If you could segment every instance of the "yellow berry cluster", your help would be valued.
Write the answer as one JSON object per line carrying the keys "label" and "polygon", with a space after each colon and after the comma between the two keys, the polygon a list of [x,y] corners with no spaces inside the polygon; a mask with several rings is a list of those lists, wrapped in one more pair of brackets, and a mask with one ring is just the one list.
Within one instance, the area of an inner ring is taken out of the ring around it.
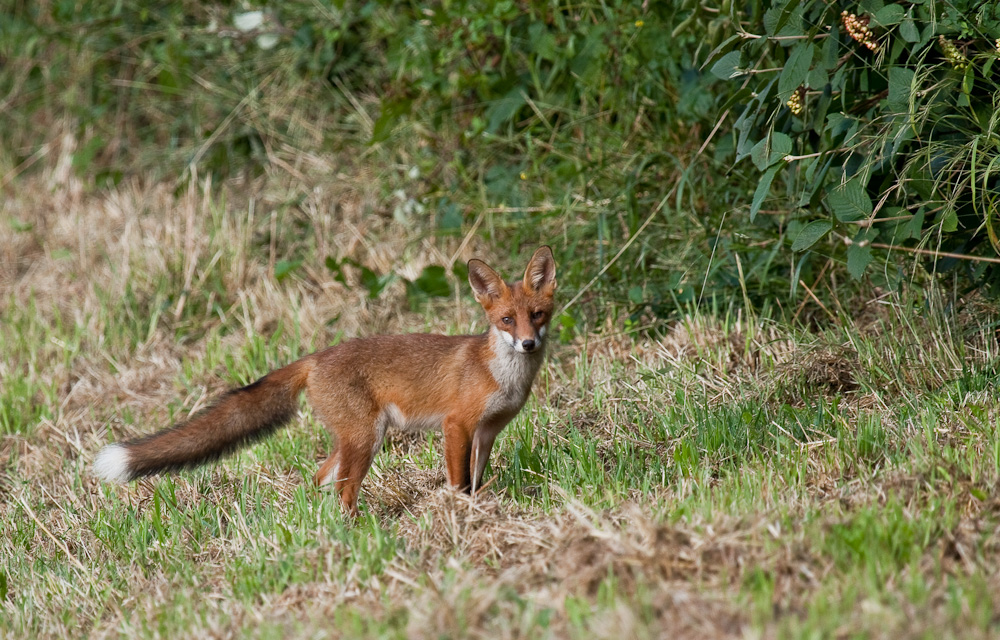
{"label": "yellow berry cluster", "polygon": [[801,85],[790,97],[786,103],[786,104],[793,115],[799,115],[804,111],[804,102],[805,86]]}
{"label": "yellow berry cluster", "polygon": [[939,43],[944,53],[945,59],[955,68],[960,70],[965,69],[968,65],[968,59],[958,49],[953,42],[947,39],[944,35],[939,35]]}
{"label": "yellow berry cluster", "polygon": [[878,43],[875,39],[873,31],[869,27],[870,18],[867,16],[857,16],[844,10],[841,15],[843,23],[849,35],[855,40],[861,43],[872,51],[877,51],[879,47]]}

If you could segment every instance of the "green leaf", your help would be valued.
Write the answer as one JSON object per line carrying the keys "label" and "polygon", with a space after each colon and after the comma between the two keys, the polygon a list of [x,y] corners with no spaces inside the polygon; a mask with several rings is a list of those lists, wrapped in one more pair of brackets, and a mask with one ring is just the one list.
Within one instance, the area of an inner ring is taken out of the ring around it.
{"label": "green leaf", "polygon": [[736,50],[728,53],[717,61],[712,67],[711,73],[720,79],[727,80],[743,75],[742,60],[742,54],[740,50]]}
{"label": "green leaf", "polygon": [[819,65],[809,71],[807,75],[806,84],[809,87],[816,89],[822,89],[829,81],[829,73]]}
{"label": "green leaf", "polygon": [[920,33],[912,17],[912,9],[901,23],[899,27],[899,33],[903,40],[909,43],[914,43],[920,41]]}
{"label": "green leaf", "polygon": [[554,62],[558,60],[560,50],[556,38],[546,27],[544,22],[539,21],[531,24],[529,28],[529,43],[530,49],[540,57],[549,61]]}
{"label": "green leaf", "polygon": [[771,135],[771,163],[776,162],[778,160],[783,160],[785,156],[791,154],[793,146],[793,141],[786,133],[776,132]]}
{"label": "green leaf", "polygon": [[440,231],[447,233],[455,233],[460,232],[463,219],[459,206],[446,198],[442,198],[439,204],[438,227]]}
{"label": "green leaf", "polygon": [[780,163],[769,168],[762,176],[755,190],[750,211],[750,220],[753,222],[761,207],[763,202],[769,194],[772,182],[778,170],[785,165]]}
{"label": "green leaf", "polygon": [[969,64],[965,71],[962,83],[962,92],[967,96],[971,95],[974,84],[975,76],[975,65]]}
{"label": "green leaf", "polygon": [[367,267],[359,265],[361,270],[361,284],[368,290],[369,298],[375,299],[379,295],[393,278],[394,274],[390,272],[379,277],[374,271]]}
{"label": "green leaf", "polygon": [[805,41],[796,45],[788,59],[781,73],[778,84],[778,98],[783,102],[788,99],[792,92],[800,86],[805,83],[811,66],[815,48],[811,41]]}
{"label": "green leaf", "polygon": [[942,230],[949,233],[956,231],[958,226],[958,219],[956,210],[953,208],[948,208],[942,220]]}
{"label": "green leaf", "polygon": [[828,220],[818,220],[809,223],[800,231],[793,242],[792,247],[792,251],[804,251],[812,246],[832,229],[832,222]]}
{"label": "green leaf", "polygon": [[411,112],[412,100],[408,99],[402,99],[400,100],[383,100],[381,107],[381,112],[378,118],[373,125],[372,134],[369,144],[374,144],[383,141],[388,138],[392,131],[403,116],[407,115]]}
{"label": "green leaf", "polygon": [[[987,78],[990,77],[990,70],[994,63],[998,59],[995,57],[991,57],[985,61],[982,71],[982,75]],[[981,122],[988,122],[988,120],[981,119]],[[987,125],[983,125],[984,127]]]}
{"label": "green leaf", "polygon": [[839,50],[838,39],[835,33],[828,37],[824,41],[821,50],[821,56],[820,63],[826,71],[831,71],[837,68],[839,57]]}
{"label": "green leaf", "polygon": [[855,178],[829,192],[827,196],[827,204],[840,222],[854,222],[868,217],[872,214],[873,206],[859,179]]}
{"label": "green leaf", "polygon": [[813,108],[812,128],[818,135],[823,135],[827,116],[832,100],[832,91],[829,86],[825,86],[822,93]]}
{"label": "green leaf", "polygon": [[913,70],[902,67],[890,67],[888,75],[889,81],[888,106],[893,109],[904,110],[908,109],[909,102],[914,74]]}
{"label": "green leaf", "polygon": [[875,25],[883,27],[889,27],[899,23],[904,19],[905,11],[901,5],[894,4],[890,4],[877,11],[872,17],[872,21]]}
{"label": "green leaf", "polygon": [[902,239],[918,239],[921,237],[926,213],[925,208],[921,205],[914,215],[905,225],[905,235]]}
{"label": "green leaf", "polygon": [[570,64],[570,70],[586,81],[598,73],[602,73],[608,58],[608,45],[606,41],[607,26],[603,24],[596,24],[590,29],[587,34]]}
{"label": "green leaf", "polygon": [[72,166],[78,173],[82,173],[87,170],[96,154],[105,146],[104,140],[98,136],[94,136],[85,144],[74,153],[72,159]]}
{"label": "green leaf", "polygon": [[712,65],[723,56],[729,53],[742,39],[739,34],[734,34],[724,40],[707,56],[706,61],[701,68],[703,69],[709,65]]}
{"label": "green leaf", "polygon": [[325,264],[329,270],[331,270],[334,274],[334,280],[346,286],[346,278],[343,272],[343,265],[352,261],[348,258],[346,258],[342,261],[337,261],[332,256],[328,256],[325,260]]}
{"label": "green leaf", "polygon": [[25,222],[15,218],[11,218],[9,221],[11,228],[16,232],[22,233],[30,231],[34,228],[32,223]]}
{"label": "green leaf", "polygon": [[792,140],[788,135],[778,132],[774,132],[768,137],[756,144],[751,151],[751,157],[752,161],[758,169],[762,171],[790,154],[792,149]]}
{"label": "green leaf", "polygon": [[575,318],[567,313],[564,313],[559,316],[558,321],[560,340],[561,342],[566,343],[572,340],[576,334],[575,330],[576,324]]}
{"label": "green leaf", "polygon": [[780,15],[774,24],[771,30],[776,33],[780,33],[789,20],[795,13],[799,6],[801,0],[789,0],[781,10]]}
{"label": "green leaf", "polygon": [[418,278],[412,282],[415,289],[431,297],[445,297],[450,295],[452,290],[447,278],[445,267],[438,265],[430,265],[425,267]]}
{"label": "green leaf", "polygon": [[794,0],[790,0],[785,6],[773,6],[764,13],[763,20],[765,31],[769,36],[798,36],[802,35],[804,9]]}
{"label": "green leaf", "polygon": [[487,133],[496,133],[502,125],[510,121],[525,104],[525,91],[521,86],[517,86],[506,94],[503,98],[495,102],[486,110],[485,115],[488,121],[486,129]]}
{"label": "green leaf", "polygon": [[873,259],[871,246],[856,243],[849,246],[847,250],[847,269],[849,273],[855,280],[859,280],[863,275],[865,270]]}
{"label": "green leaf", "polygon": [[282,260],[284,261],[279,261],[275,264],[274,271],[275,278],[280,282],[302,265],[303,261],[301,260]]}
{"label": "green leaf", "polygon": [[865,13],[870,14],[874,14],[881,10],[886,4],[881,0],[861,0],[859,14]]}
{"label": "green leaf", "polygon": [[737,143],[737,162],[745,158],[752,151],[752,147],[755,146],[753,140],[749,135],[751,128],[749,124],[747,124],[745,129],[740,131],[740,134]]}
{"label": "green leaf", "polygon": [[722,105],[719,109],[719,111],[726,111],[735,104],[745,101],[747,98],[752,96],[754,92],[750,87],[743,87],[731,95]]}
{"label": "green leaf", "polygon": [[642,304],[643,300],[643,287],[637,285],[630,288],[628,292],[629,301],[636,305]]}

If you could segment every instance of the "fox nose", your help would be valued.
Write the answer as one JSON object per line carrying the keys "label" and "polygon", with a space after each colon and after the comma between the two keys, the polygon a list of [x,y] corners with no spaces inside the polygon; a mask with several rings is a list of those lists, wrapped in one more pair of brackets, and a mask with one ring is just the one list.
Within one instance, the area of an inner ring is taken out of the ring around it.
{"label": "fox nose", "polygon": [[524,350],[528,352],[533,351],[536,345],[535,340],[523,340],[521,344]]}

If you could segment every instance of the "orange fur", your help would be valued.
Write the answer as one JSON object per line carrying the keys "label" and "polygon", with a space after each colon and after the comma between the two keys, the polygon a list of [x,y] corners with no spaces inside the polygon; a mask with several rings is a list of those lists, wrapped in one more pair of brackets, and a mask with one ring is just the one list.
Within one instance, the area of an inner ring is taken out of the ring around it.
{"label": "orange fur", "polygon": [[477,491],[496,436],[523,407],[543,357],[545,334],[550,320],[556,283],[554,259],[548,246],[535,251],[520,282],[505,283],[496,272],[479,260],[469,261],[469,281],[489,320],[491,329],[483,335],[457,336],[414,334],[360,338],[320,351],[273,372],[246,387],[228,392],[209,408],[171,428],[137,440],[104,448],[95,462],[95,472],[106,479],[121,481],[207,462],[273,431],[294,417],[299,393],[304,389],[315,414],[335,438],[335,449],[315,475],[316,484],[333,484],[347,513],[356,514],[359,489],[388,428],[423,429],[440,425],[444,431],[445,463],[449,483],[457,489]]}

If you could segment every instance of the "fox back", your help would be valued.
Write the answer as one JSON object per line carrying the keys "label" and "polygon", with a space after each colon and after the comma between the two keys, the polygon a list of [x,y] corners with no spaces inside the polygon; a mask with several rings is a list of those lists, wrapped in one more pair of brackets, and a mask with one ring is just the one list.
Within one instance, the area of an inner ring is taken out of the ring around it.
{"label": "fox back", "polygon": [[548,246],[535,251],[520,282],[507,283],[482,260],[469,261],[469,282],[490,323],[489,331],[481,335],[455,336],[420,334],[377,336],[352,340],[310,355],[269,374],[250,385],[230,391],[186,421],[145,437],[105,447],[94,461],[95,474],[107,480],[126,482],[139,477],[204,464],[269,434],[295,417],[299,394],[304,390],[317,418],[333,435],[336,447],[314,476],[318,485],[333,484],[347,513],[356,514],[359,488],[389,429],[417,430],[441,428],[444,434],[446,471],[449,483],[458,490],[477,491],[496,437],[524,405],[543,359],[545,339],[553,308],[556,285],[554,260]]}

